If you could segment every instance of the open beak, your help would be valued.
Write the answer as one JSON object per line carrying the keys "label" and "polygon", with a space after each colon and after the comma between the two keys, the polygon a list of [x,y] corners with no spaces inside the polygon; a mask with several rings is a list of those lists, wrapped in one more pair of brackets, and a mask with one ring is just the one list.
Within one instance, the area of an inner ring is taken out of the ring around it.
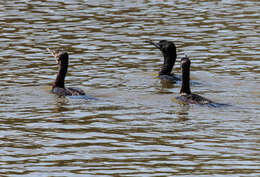
{"label": "open beak", "polygon": [[54,51],[56,50],[52,50],[49,48],[46,49],[54,56],[56,60],[56,64],[59,64],[59,59],[56,52]]}
{"label": "open beak", "polygon": [[147,41],[147,43],[154,45],[156,48],[161,49],[160,45],[159,44],[152,41]]}
{"label": "open beak", "polygon": [[54,55],[53,51],[49,48],[47,48],[48,53],[49,51],[54,57]]}
{"label": "open beak", "polygon": [[56,60],[56,64],[60,64],[59,63],[60,59],[59,61],[57,57]]}

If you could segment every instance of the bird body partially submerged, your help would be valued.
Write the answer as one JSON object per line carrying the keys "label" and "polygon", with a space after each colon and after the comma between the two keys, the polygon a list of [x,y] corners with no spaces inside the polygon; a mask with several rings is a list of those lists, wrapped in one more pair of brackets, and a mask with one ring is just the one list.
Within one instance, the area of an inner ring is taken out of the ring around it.
{"label": "bird body partially submerged", "polygon": [[193,104],[200,104],[204,105],[205,104],[210,104],[214,102],[212,101],[207,99],[199,95],[195,94],[191,94],[193,93],[189,94],[182,94],[179,96],[175,98],[178,99],[178,100],[184,102],[182,103]]}
{"label": "bird body partially submerged", "polygon": [[78,88],[69,88],[71,87],[66,88],[65,85],[65,79],[68,67],[69,61],[69,56],[67,52],[63,50],[59,49],[53,50],[48,49],[48,51],[50,51],[52,53],[56,60],[56,62],[59,68],[58,67],[58,72],[55,80],[52,87],[52,93],[62,96],[72,96],[85,95],[85,92],[82,90]]}
{"label": "bird body partially submerged", "polygon": [[65,88],[57,87],[53,87],[52,89],[52,93],[63,96],[74,96],[85,95],[84,91],[78,88],[70,88],[72,87]]}
{"label": "bird body partially submerged", "polygon": [[208,99],[196,94],[191,93],[190,84],[190,65],[191,63],[188,57],[186,56],[181,59],[182,78],[182,85],[180,91],[180,96],[176,97],[176,100],[183,104],[193,104],[206,105],[210,107],[215,107],[227,105],[228,104],[224,104],[216,103]]}

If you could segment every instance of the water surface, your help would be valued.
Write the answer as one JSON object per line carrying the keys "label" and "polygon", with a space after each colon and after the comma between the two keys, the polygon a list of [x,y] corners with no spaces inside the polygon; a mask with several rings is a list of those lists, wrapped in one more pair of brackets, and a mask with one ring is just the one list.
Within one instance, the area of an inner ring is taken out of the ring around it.
{"label": "water surface", "polygon": [[[73,1],[47,0],[25,1],[12,0],[0,2],[0,93],[1,97],[0,108],[0,174],[6,176],[155,176],[260,176],[260,122],[259,117],[260,94],[259,90],[260,78],[259,60],[260,48],[259,40],[260,24],[259,15],[260,5],[259,1],[183,1],[179,2],[142,0],[128,2],[116,0],[110,1],[89,1],[79,0]],[[177,47],[178,58],[173,71],[180,73],[180,58],[186,54],[191,58],[191,78],[204,84],[200,86],[192,86],[192,91],[220,103],[229,103],[232,107],[213,108],[181,105],[175,102],[174,98],[179,95],[180,84],[163,84],[156,77],[162,63],[162,56],[159,50],[144,41],[151,40],[158,41],[163,39],[174,41]],[[70,53],[70,67],[66,80],[67,86],[79,87],[99,100],[59,98],[49,92],[57,71],[55,60],[47,51],[46,47],[55,48],[63,48]]]}

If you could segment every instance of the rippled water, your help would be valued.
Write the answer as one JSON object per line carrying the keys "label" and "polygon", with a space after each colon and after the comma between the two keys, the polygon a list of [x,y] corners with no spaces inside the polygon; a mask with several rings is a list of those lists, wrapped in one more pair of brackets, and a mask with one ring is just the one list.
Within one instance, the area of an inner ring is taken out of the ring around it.
{"label": "rippled water", "polygon": [[[11,0],[0,2],[0,81],[0,145],[0,175],[6,176],[128,176],[260,176],[260,108],[260,75],[259,62],[260,46],[259,40],[260,26],[259,14],[260,8],[260,1],[182,1],[178,2],[153,0],[124,1],[114,0],[110,1],[58,0],[53,1],[47,0]],[[215,108],[180,105],[174,101],[181,86],[161,83],[156,77],[162,62],[161,52],[144,41],[151,40],[158,41],[162,39],[174,41],[178,50],[178,58],[174,69],[176,73],[180,73],[179,59],[186,54],[192,59],[191,78],[204,84],[200,86],[193,86],[192,91],[218,102],[231,104],[233,107]],[[59,98],[49,92],[57,71],[55,60],[47,51],[46,47],[55,48],[63,48],[70,53],[70,64],[68,76],[66,80],[67,85],[80,87],[90,95],[95,96],[98,100],[90,100]]]}

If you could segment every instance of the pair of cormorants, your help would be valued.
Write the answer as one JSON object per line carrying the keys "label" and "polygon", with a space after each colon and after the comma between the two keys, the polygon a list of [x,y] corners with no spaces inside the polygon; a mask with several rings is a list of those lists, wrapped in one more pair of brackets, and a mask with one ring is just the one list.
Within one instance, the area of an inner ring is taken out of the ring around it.
{"label": "pair of cormorants", "polygon": [[[160,49],[164,57],[164,63],[159,73],[159,78],[162,80],[166,80],[172,82],[178,81],[182,80],[182,84],[180,92],[180,96],[175,98],[185,104],[201,104],[199,105],[215,104],[214,102],[196,94],[192,94],[190,88],[190,65],[191,63],[188,57],[186,56],[181,59],[182,78],[178,77],[171,72],[176,60],[177,55],[176,52],[176,47],[174,43],[166,40],[162,40],[156,43],[149,41],[149,43]],[[62,96],[76,96],[85,95],[85,92],[83,90],[76,88],[65,87],[65,83],[64,83],[67,70],[69,62],[69,56],[67,52],[63,50],[57,49],[59,50],[52,50],[48,49],[53,55],[56,59],[59,69],[54,83],[52,87],[52,93]]]}
{"label": "pair of cormorants", "polygon": [[191,62],[189,58],[186,56],[182,58],[181,59],[181,64],[182,76],[181,78],[172,73],[171,72],[176,60],[177,56],[176,51],[176,47],[174,43],[170,41],[164,40],[162,40],[157,43],[151,42],[153,41],[149,41],[147,42],[153,45],[161,51],[164,57],[164,63],[160,71],[159,72],[159,78],[162,80],[171,81],[169,82],[174,82],[182,80],[182,83],[180,91],[180,96],[176,97],[176,99],[182,103],[187,104],[193,104],[208,105],[212,106],[221,105],[218,103],[214,103],[214,102],[199,95],[191,93],[190,84],[190,66]]}

